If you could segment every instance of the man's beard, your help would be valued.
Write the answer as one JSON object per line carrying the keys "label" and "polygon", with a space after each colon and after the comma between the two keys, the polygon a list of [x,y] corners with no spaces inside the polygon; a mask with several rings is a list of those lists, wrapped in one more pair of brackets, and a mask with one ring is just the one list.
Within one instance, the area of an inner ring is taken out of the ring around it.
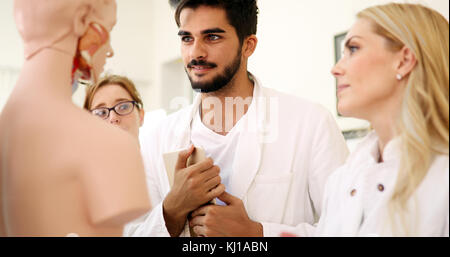
{"label": "man's beard", "polygon": [[[187,70],[186,71],[187,74],[191,83],[192,88],[196,91],[202,93],[208,93],[215,92],[223,88],[229,84],[232,80],[239,69],[241,64],[241,50],[239,50],[237,55],[233,61],[230,65],[226,67],[223,73],[218,75],[211,80],[213,81],[207,82],[196,82],[192,79]],[[196,60],[192,60],[187,67],[190,68],[193,66],[204,66],[208,68],[215,68],[218,66],[213,63],[208,63],[202,60],[198,61]]]}

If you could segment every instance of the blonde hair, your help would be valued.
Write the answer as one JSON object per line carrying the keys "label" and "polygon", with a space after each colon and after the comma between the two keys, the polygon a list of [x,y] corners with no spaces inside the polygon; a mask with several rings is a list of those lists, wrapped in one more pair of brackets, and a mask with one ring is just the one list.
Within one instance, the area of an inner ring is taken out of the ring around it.
{"label": "blonde hair", "polygon": [[397,128],[397,132],[401,139],[401,157],[399,171],[395,188],[389,206],[393,232],[396,231],[394,219],[399,216],[404,233],[409,236],[412,226],[408,226],[407,207],[408,201],[426,176],[434,157],[438,154],[448,154],[449,138],[449,23],[442,15],[431,9],[418,4],[400,4],[392,3],[385,5],[381,5],[368,8],[360,12],[357,17],[371,20],[374,25],[374,32],[382,36],[386,39],[388,49],[396,52],[405,46],[413,52],[417,61],[416,65],[407,78],[407,84],[403,100],[401,113]]}
{"label": "blonde hair", "polygon": [[137,104],[138,109],[143,109],[143,102],[139,93],[136,88],[134,84],[131,80],[124,76],[114,75],[107,75],[100,79],[96,84],[92,86],[88,86],[86,90],[86,94],[84,104],[84,109],[90,111],[92,103],[94,96],[98,90],[100,88],[107,85],[118,85],[125,89],[129,93],[132,98]]}

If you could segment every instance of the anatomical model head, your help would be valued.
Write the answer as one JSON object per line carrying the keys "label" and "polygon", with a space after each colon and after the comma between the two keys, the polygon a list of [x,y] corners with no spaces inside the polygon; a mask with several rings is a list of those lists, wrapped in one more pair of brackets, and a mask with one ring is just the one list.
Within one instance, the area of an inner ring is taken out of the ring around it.
{"label": "anatomical model head", "polygon": [[43,49],[48,48],[64,52],[74,57],[74,67],[72,73],[74,80],[78,78],[96,81],[102,71],[106,58],[112,56],[112,51],[109,40],[109,34],[116,22],[116,4],[115,0],[72,0],[68,1],[54,0],[15,0],[14,9],[15,20],[20,34],[23,40],[25,49],[25,58],[29,60]]}

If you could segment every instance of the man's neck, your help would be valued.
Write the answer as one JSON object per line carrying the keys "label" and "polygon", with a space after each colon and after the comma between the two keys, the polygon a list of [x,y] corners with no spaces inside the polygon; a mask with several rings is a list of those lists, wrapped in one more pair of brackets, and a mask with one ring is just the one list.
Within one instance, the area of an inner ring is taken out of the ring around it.
{"label": "man's neck", "polygon": [[202,99],[201,110],[201,118],[204,125],[220,135],[226,135],[247,112],[252,101],[254,88],[254,83],[249,77],[247,71],[241,72],[234,77],[230,83],[220,90],[209,93],[204,93],[201,95]]}

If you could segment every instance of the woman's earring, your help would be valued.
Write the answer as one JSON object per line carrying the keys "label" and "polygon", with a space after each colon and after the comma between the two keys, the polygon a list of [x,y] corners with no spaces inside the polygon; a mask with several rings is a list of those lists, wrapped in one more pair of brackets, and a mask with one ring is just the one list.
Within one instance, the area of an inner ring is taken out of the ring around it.
{"label": "woman's earring", "polygon": [[397,74],[396,77],[398,81],[401,81],[403,78],[404,77],[400,74]]}

